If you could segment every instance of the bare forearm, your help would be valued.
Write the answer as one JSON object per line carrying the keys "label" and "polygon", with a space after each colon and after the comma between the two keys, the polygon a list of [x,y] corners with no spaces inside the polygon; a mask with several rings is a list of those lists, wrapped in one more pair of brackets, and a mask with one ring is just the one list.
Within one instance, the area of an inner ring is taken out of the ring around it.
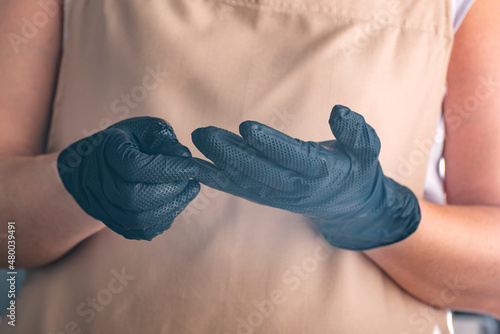
{"label": "bare forearm", "polygon": [[[57,158],[57,154],[35,156],[33,157],[18,157],[0,156],[0,233],[7,234],[7,221],[16,221],[16,264],[20,267],[34,267],[44,265],[53,261],[64,254],[81,241],[101,229],[103,224],[89,217],[76,203],[65,189],[53,165]],[[4,241],[0,246],[0,261],[4,267],[7,262],[7,248]]]}
{"label": "bare forearm", "polygon": [[[50,113],[61,53],[62,41],[62,25],[63,13],[62,1],[43,1],[48,7],[43,5],[41,1],[23,0],[0,0],[0,68],[0,139],[0,153],[12,155],[36,155],[43,152],[46,134],[50,120]],[[33,35],[27,36],[24,31],[29,20],[36,16],[47,16],[47,23],[39,27]],[[50,16],[46,10],[50,7]]]}
{"label": "bare forearm", "polygon": [[500,208],[484,206],[441,206],[421,200],[422,220],[419,229],[411,236],[402,242],[389,246],[367,251],[366,255],[375,262],[404,289],[418,298],[439,307],[487,313],[500,318],[500,245],[498,238],[500,234]]}

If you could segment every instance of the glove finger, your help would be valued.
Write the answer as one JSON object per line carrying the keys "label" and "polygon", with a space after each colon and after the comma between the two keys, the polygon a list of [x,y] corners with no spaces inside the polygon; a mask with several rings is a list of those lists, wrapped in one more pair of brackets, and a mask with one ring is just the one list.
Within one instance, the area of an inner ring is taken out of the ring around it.
{"label": "glove finger", "polygon": [[225,173],[214,165],[204,160],[196,158],[193,158],[193,160],[199,167],[199,172],[194,179],[214,189],[227,192],[229,192],[225,190],[233,183],[228,174]]}
{"label": "glove finger", "polygon": [[198,171],[197,165],[193,163],[191,158],[177,157],[160,155],[149,155],[140,151],[136,144],[130,140],[127,133],[118,129],[113,129],[113,133],[108,136],[106,143],[107,146],[103,153],[103,158],[113,170],[119,174],[124,179],[129,182],[164,183],[186,180],[195,177]]}
{"label": "glove finger", "polygon": [[282,192],[258,182],[250,178],[243,178],[243,177],[231,179],[228,175],[228,173],[219,169],[214,165],[206,161],[195,158],[194,159],[199,165],[199,172],[196,178],[196,180],[214,189],[257,202],[266,205],[271,201],[283,199],[298,199],[302,200],[303,196],[301,196],[296,193]]}
{"label": "glove finger", "polygon": [[[249,145],[239,136],[226,130],[213,127],[207,127],[195,130],[192,134],[193,142],[204,155],[215,163],[215,165],[224,171],[231,171],[230,179],[234,181],[237,178],[251,178],[262,184],[274,189],[285,192],[295,191],[303,186],[301,181],[302,176],[295,172],[277,164],[267,158],[254,148]],[[236,169],[236,173],[232,172]]]}
{"label": "glove finger", "polygon": [[169,156],[190,157],[191,153],[187,147],[179,143],[179,142],[171,125],[163,119],[154,117],[134,117],[136,118],[127,119],[110,127],[111,128],[118,128],[126,131],[133,137],[141,151],[147,154],[161,154]]}
{"label": "glove finger", "polygon": [[123,209],[137,212],[150,210],[170,201],[177,195],[184,190],[188,183],[188,180],[154,184],[142,183],[130,183],[125,181],[118,176],[113,178],[104,178],[103,183],[103,192],[109,202]]}
{"label": "glove finger", "polygon": [[174,220],[198,194],[200,190],[200,186],[198,182],[190,180],[184,190],[175,197],[167,204],[148,211],[138,212],[129,212],[115,208],[109,212],[111,217],[116,218],[111,221],[102,221],[112,230],[128,239],[146,240],[150,240],[169,228]]}
{"label": "glove finger", "polygon": [[332,110],[329,122],[331,130],[337,140],[348,153],[352,157],[354,157],[363,164],[367,164],[371,166],[378,158],[380,150],[380,141],[375,131],[371,126],[367,124],[363,116],[350,110],[349,108],[337,104]]}
{"label": "glove finger", "polygon": [[128,228],[129,233],[133,233],[141,235],[147,235],[153,233],[159,234],[170,227],[173,221],[199,193],[200,189],[200,184],[194,180],[190,180],[184,190],[166,204],[152,210],[135,213],[132,214],[133,220],[137,222],[132,228]]}
{"label": "glove finger", "polygon": [[305,142],[301,140],[293,138],[279,131],[260,123],[253,121],[246,121],[241,123],[239,129],[240,133],[246,142],[272,161],[286,168],[297,172],[307,176],[317,176],[325,173],[325,162],[323,158],[324,151],[316,142]]}

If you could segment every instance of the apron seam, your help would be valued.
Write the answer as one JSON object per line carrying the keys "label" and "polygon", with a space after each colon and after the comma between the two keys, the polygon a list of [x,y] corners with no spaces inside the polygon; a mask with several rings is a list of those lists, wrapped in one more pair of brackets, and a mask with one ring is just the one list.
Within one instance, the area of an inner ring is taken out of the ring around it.
{"label": "apron seam", "polygon": [[[283,2],[276,2],[264,4],[258,4],[253,0],[212,0],[207,2],[223,4],[235,7],[240,7],[257,10],[263,10],[280,14],[289,14],[296,15],[309,14],[329,18],[335,18],[345,20],[345,22],[360,21],[368,22],[377,21],[373,18],[365,17],[351,13],[348,14],[335,11],[334,7],[330,6],[310,6],[302,5],[300,6],[287,4]],[[384,27],[393,27],[408,31],[413,31],[435,35],[439,35],[448,39],[454,38],[448,29],[441,29],[436,25],[432,25],[432,27],[427,29],[412,25],[407,25],[404,20],[401,24],[397,24],[383,23]]]}

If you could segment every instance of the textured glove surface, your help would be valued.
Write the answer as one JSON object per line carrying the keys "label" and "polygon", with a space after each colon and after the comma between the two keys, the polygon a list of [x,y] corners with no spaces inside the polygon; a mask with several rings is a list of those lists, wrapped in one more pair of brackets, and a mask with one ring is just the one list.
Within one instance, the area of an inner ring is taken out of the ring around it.
{"label": "textured glove surface", "polygon": [[59,174],[66,188],[85,212],[102,222],[114,231],[129,239],[143,239],[150,240],[170,227],[174,219],[200,191],[199,182],[190,179],[197,175],[199,168],[193,161],[189,149],[179,143],[171,126],[162,119],[149,117],[136,117],[119,122],[100,132],[76,142],[61,152],[58,158],[58,166]]}
{"label": "textured glove surface", "polygon": [[332,245],[346,249],[363,250],[393,243],[403,239],[416,230],[420,220],[420,209],[415,195],[407,188],[384,176],[379,161],[380,141],[374,129],[366,123],[362,116],[343,106],[334,106],[330,119],[330,126],[336,140],[319,143],[307,142],[292,138],[272,128],[254,121],[243,122],[240,126],[240,136],[225,130],[214,127],[199,128],[192,133],[193,142],[201,152],[216,165],[196,158],[200,168],[197,180],[213,188],[262,204],[302,214],[315,222],[321,232]]}

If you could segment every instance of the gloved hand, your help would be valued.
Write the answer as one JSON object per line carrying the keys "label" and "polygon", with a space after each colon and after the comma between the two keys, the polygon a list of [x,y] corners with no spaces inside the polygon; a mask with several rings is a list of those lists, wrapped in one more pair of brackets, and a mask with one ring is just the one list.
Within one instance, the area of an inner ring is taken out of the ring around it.
{"label": "gloved hand", "polygon": [[150,240],[170,227],[174,219],[197,195],[200,189],[199,183],[191,179],[196,176],[199,168],[192,160],[190,151],[178,141],[171,126],[162,119],[149,117],[136,117],[119,122],[100,132],[76,142],[61,152],[58,158],[58,170],[65,187],[86,213],[102,222],[112,230],[129,239],[143,239]]}
{"label": "gloved hand", "polygon": [[201,170],[195,179],[213,188],[265,205],[303,214],[314,222],[330,244],[344,249],[363,250],[394,243],[405,238],[415,231],[420,221],[420,208],[416,197],[410,190],[385,176],[378,160],[380,141],[374,129],[366,123],[362,116],[343,106],[334,106],[329,123],[336,140],[321,143],[307,142],[292,138],[274,129],[254,121],[243,122],[240,126],[241,137],[228,131],[214,127],[199,128],[192,133],[193,142],[204,155],[214,162],[215,166],[197,158]]}

